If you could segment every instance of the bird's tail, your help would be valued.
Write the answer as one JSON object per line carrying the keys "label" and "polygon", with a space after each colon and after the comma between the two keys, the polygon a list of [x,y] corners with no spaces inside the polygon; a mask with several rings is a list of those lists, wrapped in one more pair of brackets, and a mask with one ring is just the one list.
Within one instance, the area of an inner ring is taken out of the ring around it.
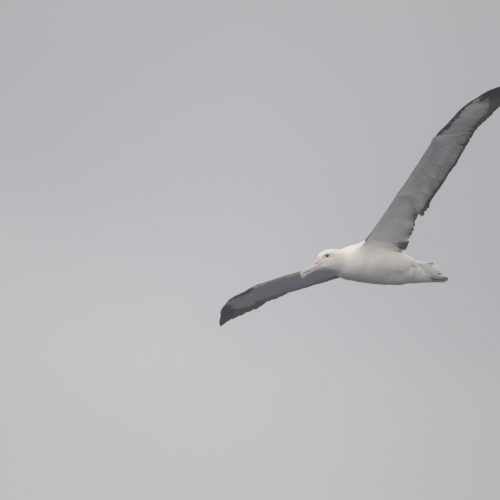
{"label": "bird's tail", "polygon": [[448,280],[448,277],[444,276],[439,269],[435,266],[433,262],[427,262],[425,263],[427,268],[430,273],[430,277],[432,282],[444,282]]}
{"label": "bird's tail", "polygon": [[431,276],[431,281],[434,282],[446,282],[448,279],[449,278],[441,274],[437,274],[439,275],[435,275]]}

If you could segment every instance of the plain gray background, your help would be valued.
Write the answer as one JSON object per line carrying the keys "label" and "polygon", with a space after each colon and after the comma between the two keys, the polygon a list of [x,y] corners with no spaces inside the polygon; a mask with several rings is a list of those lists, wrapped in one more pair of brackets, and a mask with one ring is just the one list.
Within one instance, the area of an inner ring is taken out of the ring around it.
{"label": "plain gray background", "polygon": [[7,500],[310,500],[497,500],[500,495],[500,340],[498,331],[500,112],[481,127],[423,219],[419,220],[408,251],[419,259],[436,261],[450,280],[447,284],[385,287],[337,281],[292,294],[218,328],[219,309],[229,297],[259,282],[302,268],[324,247],[343,247],[366,237],[438,130],[467,102],[500,83],[499,2],[153,1],[1,1],[1,100],[0,447],[0,498]]}

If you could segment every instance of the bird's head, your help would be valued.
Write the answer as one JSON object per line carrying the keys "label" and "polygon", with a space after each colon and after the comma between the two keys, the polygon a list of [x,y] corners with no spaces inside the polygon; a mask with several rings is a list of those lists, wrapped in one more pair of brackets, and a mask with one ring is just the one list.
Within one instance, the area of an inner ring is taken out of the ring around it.
{"label": "bird's head", "polygon": [[311,265],[301,270],[300,274],[302,278],[316,271],[324,269],[335,271],[337,270],[339,262],[338,261],[339,251],[336,249],[327,249],[320,252],[315,259]]}

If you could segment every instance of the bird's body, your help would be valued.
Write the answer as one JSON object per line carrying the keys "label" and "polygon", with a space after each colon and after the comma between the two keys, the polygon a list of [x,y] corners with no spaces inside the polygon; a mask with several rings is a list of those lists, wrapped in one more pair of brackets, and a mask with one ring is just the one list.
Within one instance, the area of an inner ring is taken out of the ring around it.
{"label": "bird's body", "polygon": [[403,251],[407,248],[418,215],[424,215],[431,201],[457,162],[476,129],[500,106],[500,86],[487,92],[465,105],[436,135],[413,171],[375,227],[364,241],[339,249],[329,249],[321,251],[312,264],[301,271],[259,284],[231,298],[221,310],[220,325],[265,303],[291,292],[338,278],[367,283],[392,285],[448,281],[432,263],[418,261]]}
{"label": "bird's body", "polygon": [[335,251],[335,261],[338,262],[335,269],[338,277],[349,280],[374,284],[399,285],[413,283],[438,282],[447,280],[432,263],[419,261],[406,253],[364,241]]}

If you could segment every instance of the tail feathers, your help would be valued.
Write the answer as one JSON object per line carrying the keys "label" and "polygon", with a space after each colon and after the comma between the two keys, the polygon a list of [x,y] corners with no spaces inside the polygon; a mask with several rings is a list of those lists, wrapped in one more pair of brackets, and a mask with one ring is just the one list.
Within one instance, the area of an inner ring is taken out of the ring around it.
{"label": "tail feathers", "polygon": [[444,282],[448,280],[448,277],[444,276],[438,268],[433,262],[425,262],[424,265],[425,266],[431,281],[434,282]]}
{"label": "tail feathers", "polygon": [[446,282],[448,279],[449,278],[441,274],[437,274],[432,276],[431,279],[432,282]]}

